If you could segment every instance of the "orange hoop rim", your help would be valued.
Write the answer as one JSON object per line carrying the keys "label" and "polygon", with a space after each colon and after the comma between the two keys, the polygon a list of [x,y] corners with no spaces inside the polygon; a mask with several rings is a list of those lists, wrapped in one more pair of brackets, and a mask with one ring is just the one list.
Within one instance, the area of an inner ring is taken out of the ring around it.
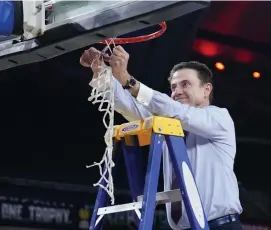
{"label": "orange hoop rim", "polygon": [[[167,25],[166,22],[161,22],[159,24],[161,28],[160,30],[155,32],[151,34],[134,37],[126,38],[115,38],[114,40],[114,44],[125,44],[134,43],[138,43],[155,39],[155,38],[159,37],[163,34],[164,34],[167,29]],[[106,39],[100,42],[102,44],[110,44],[112,41],[112,39]]]}

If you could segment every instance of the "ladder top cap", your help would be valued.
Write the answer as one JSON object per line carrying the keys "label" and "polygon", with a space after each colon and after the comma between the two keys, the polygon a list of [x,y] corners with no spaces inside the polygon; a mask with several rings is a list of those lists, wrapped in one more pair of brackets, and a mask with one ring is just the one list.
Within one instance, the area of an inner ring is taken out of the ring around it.
{"label": "ladder top cap", "polygon": [[184,135],[183,129],[180,120],[173,118],[164,117],[158,116],[153,116],[146,118],[143,120],[138,120],[126,123],[125,123],[121,125],[114,126],[114,136],[118,139],[121,137],[128,135],[139,135],[143,133],[150,132],[158,133],[159,134],[170,135],[179,136],[183,137]]}

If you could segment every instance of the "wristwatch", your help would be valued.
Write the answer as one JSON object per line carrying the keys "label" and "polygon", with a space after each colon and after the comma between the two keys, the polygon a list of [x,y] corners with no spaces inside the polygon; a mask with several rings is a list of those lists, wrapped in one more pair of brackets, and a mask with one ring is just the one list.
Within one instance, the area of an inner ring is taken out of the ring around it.
{"label": "wristwatch", "polygon": [[136,79],[135,78],[131,76],[129,80],[128,79],[126,83],[123,87],[123,89],[129,89],[133,88],[136,84]]}

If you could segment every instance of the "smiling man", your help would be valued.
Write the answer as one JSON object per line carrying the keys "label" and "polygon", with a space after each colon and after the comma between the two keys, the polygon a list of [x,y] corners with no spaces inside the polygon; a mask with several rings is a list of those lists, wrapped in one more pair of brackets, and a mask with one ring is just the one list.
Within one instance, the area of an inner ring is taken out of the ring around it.
{"label": "smiling man", "polygon": [[[186,138],[186,145],[188,155],[205,212],[211,229],[222,230],[238,230],[242,228],[239,218],[242,209],[239,198],[239,193],[237,180],[233,170],[234,161],[236,152],[235,130],[233,121],[227,109],[212,106],[211,103],[213,93],[212,78],[212,73],[206,65],[196,62],[183,62],[174,66],[170,74],[169,80],[172,92],[171,97],[150,88],[138,81],[128,73],[127,67],[129,59],[129,55],[120,45],[114,48],[110,61],[113,75],[116,79],[114,83],[115,91],[115,110],[121,114],[130,121],[142,119],[154,115],[163,116],[180,119],[184,129],[187,133]],[[166,205],[168,221],[172,229],[190,229],[189,221],[183,204],[176,207],[169,203]],[[91,66],[95,78],[103,62],[97,58],[101,52],[94,48],[85,51],[80,60],[81,64],[87,67]],[[169,158],[168,149],[164,142],[163,149],[163,161],[164,189],[167,190],[174,188],[174,176],[172,176],[172,165]]]}
{"label": "smiling man", "polygon": [[213,97],[212,74],[208,67],[206,65],[196,62],[182,62],[182,63],[175,65],[171,71],[169,79],[168,78],[171,88],[171,98],[184,104],[188,104],[192,106],[198,107],[202,107],[210,105]]}

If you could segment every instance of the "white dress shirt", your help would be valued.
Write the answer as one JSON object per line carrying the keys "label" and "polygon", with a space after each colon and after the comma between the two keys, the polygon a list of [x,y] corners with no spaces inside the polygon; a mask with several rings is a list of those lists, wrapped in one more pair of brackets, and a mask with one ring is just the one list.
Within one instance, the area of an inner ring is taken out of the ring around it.
{"label": "white dress shirt", "polygon": [[[137,98],[133,97],[128,90],[124,90],[119,82],[115,80],[115,110],[121,114],[129,121],[138,120],[146,118],[153,115],[162,116],[180,119],[184,130],[190,132],[186,140],[187,152],[203,206],[208,221],[230,214],[241,213],[242,209],[239,198],[239,192],[237,180],[233,170],[234,160],[236,152],[236,145],[234,124],[230,115],[226,109],[213,106],[207,106],[203,108],[198,108],[183,104],[173,100],[167,95],[156,91],[140,83],[140,89]],[[172,167],[166,143],[163,144],[163,164],[164,190],[167,191],[171,189],[172,173]],[[173,230],[191,228],[188,219],[183,203],[183,213],[181,218],[177,225],[174,222],[171,217],[171,203],[166,203],[166,210],[169,224]],[[90,85],[94,86],[91,81]]]}

